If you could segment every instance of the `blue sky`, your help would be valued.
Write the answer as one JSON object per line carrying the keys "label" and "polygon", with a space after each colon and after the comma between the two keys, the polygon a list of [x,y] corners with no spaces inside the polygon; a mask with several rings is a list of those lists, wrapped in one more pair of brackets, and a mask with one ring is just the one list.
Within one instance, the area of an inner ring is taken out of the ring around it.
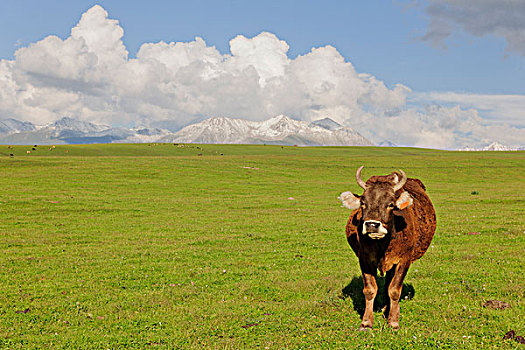
{"label": "blue sky", "polygon": [[[0,59],[16,63],[15,50],[29,47],[53,34],[66,41],[84,13],[98,3],[107,13],[109,19],[115,19],[123,30],[122,42],[129,55],[128,60],[135,58],[144,43],[172,42],[190,43],[200,36],[208,47],[214,47],[222,55],[230,55],[230,41],[240,35],[250,40],[263,32],[268,32],[288,45],[287,57],[292,61],[299,57],[308,55],[313,48],[332,46],[345,61],[351,64],[357,73],[370,75],[393,91],[399,83],[410,89],[402,103],[395,105],[385,102],[390,110],[411,110],[411,117],[422,121],[451,114],[447,109],[459,107],[454,123],[463,118],[482,118],[482,126],[494,127],[496,123],[511,125],[513,132],[512,144],[520,145],[525,125],[525,114],[516,113],[522,106],[525,111],[525,24],[516,23],[512,16],[525,16],[525,9],[519,0],[488,0],[479,5],[467,0],[452,0],[447,7],[444,1],[432,0],[427,2],[403,1],[242,1],[54,1],[5,0],[0,3]],[[353,127],[379,142],[381,138],[396,138],[399,144],[433,146],[407,136],[405,144],[396,133],[374,135],[373,131],[359,130],[369,123],[381,123],[380,119],[364,114],[358,118],[333,117],[339,121]],[[465,130],[450,129],[450,140],[435,147],[458,147],[470,143],[491,141],[487,137],[495,130],[482,132],[475,140],[469,140]],[[312,115],[297,107],[286,107],[283,112],[295,111],[297,119],[313,119]],[[366,102],[363,111],[381,109],[374,117],[385,112],[385,105]],[[103,121],[103,117],[79,113],[78,117],[94,121]],[[503,8],[505,12],[500,19],[491,9]],[[325,113],[341,108],[326,105]],[[459,116],[474,109],[478,115]],[[199,110],[192,116],[213,114]],[[262,119],[245,111],[248,119]],[[37,83],[26,80],[34,87],[45,83],[41,80]],[[132,123],[129,118],[112,123]],[[505,143],[503,137],[507,132],[501,131],[500,141]],[[423,129],[431,129],[432,125],[422,124]],[[9,114],[9,107],[4,107],[4,115]],[[174,116],[152,118],[156,121]],[[19,117],[23,112],[12,112]],[[186,116],[182,123],[192,118]]]}
{"label": "blue sky", "polygon": [[332,45],[360,71],[372,74],[389,84],[402,83],[418,91],[449,91],[496,94],[525,94],[525,55],[505,53],[505,39],[490,35],[480,38],[459,32],[449,39],[447,49],[435,48],[420,39],[424,34],[430,20],[423,6],[411,6],[409,2],[369,1],[203,1],[52,1],[4,0],[0,5],[0,58],[12,58],[17,46],[24,46],[53,34],[65,39],[84,11],[96,4],[102,5],[112,17],[118,19],[124,30],[124,43],[133,56],[144,42],[173,41],[192,41],[197,35],[224,53],[229,52],[228,42],[238,34],[252,37],[263,31],[270,31],[290,44],[290,56],[307,53],[313,47]]}

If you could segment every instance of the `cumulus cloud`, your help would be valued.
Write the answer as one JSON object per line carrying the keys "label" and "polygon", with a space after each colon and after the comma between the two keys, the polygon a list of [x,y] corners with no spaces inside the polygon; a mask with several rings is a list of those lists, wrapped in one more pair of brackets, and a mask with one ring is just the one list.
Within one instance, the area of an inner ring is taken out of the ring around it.
{"label": "cumulus cloud", "polygon": [[264,32],[254,38],[250,39],[240,35],[230,41],[230,49],[232,56],[228,61],[230,69],[243,70],[249,67],[254,67],[259,76],[260,85],[264,87],[269,79],[276,77],[282,77],[285,73],[285,68],[289,65],[289,60],[287,54],[289,47],[286,42],[278,39],[274,34]]}
{"label": "cumulus cloud", "polygon": [[422,39],[436,46],[445,47],[445,39],[451,36],[454,31],[461,30],[475,36],[493,35],[504,38],[507,44],[507,51],[525,55],[525,1],[519,0],[429,0],[425,11],[430,17],[430,23],[427,32]]}
{"label": "cumulus cloud", "polygon": [[[409,88],[400,84],[389,87],[370,74],[360,73],[332,46],[314,48],[309,52],[292,59],[288,56],[289,44],[272,34],[264,32],[250,39],[240,35],[230,40],[230,53],[222,53],[199,37],[190,42],[163,42],[143,44],[135,57],[130,57],[122,40],[124,32],[117,20],[111,19],[103,8],[96,5],[83,14],[79,22],[66,39],[50,36],[16,51],[14,60],[0,60],[0,119],[11,117],[39,124],[49,123],[64,116],[115,126],[153,125],[177,128],[191,121],[216,116],[261,120],[280,114],[307,121],[328,117],[356,129],[375,141],[389,140],[398,144],[448,148],[481,142],[492,126],[485,123],[473,106],[453,107],[432,106],[424,109],[409,107],[407,101],[413,94]],[[460,131],[473,124],[477,131],[471,134]],[[507,124],[500,129],[514,131]]]}
{"label": "cumulus cloud", "polygon": [[[10,97],[2,99],[2,113],[34,121],[47,122],[66,113],[78,118],[95,121],[114,116],[110,123],[138,120],[142,122],[202,116],[224,115],[259,120],[282,113],[308,120],[329,113],[342,122],[349,113],[360,114],[363,106],[380,110],[403,105],[407,89],[397,86],[391,90],[372,76],[360,74],[331,46],[317,48],[293,60],[288,57],[288,44],[273,34],[264,32],[251,39],[240,35],[230,40],[230,53],[222,54],[214,47],[208,46],[201,37],[187,43],[144,43],[134,58],[128,58],[128,53],[122,41],[123,31],[116,20],[108,18],[108,13],[98,5],[86,11],[66,39],[50,36],[16,52],[14,61],[2,61],[2,91]],[[27,112],[28,106],[47,110],[37,115]]]}

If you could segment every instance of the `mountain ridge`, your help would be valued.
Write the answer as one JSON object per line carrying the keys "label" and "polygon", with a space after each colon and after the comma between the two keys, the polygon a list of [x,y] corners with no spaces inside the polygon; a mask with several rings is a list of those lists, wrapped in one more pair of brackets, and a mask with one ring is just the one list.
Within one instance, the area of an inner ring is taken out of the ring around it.
{"label": "mountain ridge", "polygon": [[525,150],[525,147],[521,147],[515,148],[502,144],[498,142],[495,141],[482,148],[477,148],[465,147],[458,150],[461,151],[516,151]]}
{"label": "mountain ridge", "polygon": [[22,122],[12,118],[0,121],[0,143],[7,144],[70,144],[93,143],[133,143],[156,142],[194,143],[270,144],[312,146],[332,145],[337,146],[374,146],[371,142],[352,129],[343,126],[329,118],[324,118],[310,123],[296,120],[284,115],[279,115],[260,122],[224,117],[213,117],[187,126],[175,132],[164,129],[143,127],[133,128],[113,127],[82,121],[69,117],[65,117],[44,126],[36,126],[29,122]]}
{"label": "mountain ridge", "polygon": [[163,138],[162,142],[199,143],[221,143],[244,144],[272,144],[314,146],[373,146],[373,143],[352,129],[343,126],[328,118],[322,119],[321,125],[314,124],[318,121],[310,123],[296,120],[284,115],[279,115],[260,122],[223,117],[213,117],[181,129],[176,133]]}

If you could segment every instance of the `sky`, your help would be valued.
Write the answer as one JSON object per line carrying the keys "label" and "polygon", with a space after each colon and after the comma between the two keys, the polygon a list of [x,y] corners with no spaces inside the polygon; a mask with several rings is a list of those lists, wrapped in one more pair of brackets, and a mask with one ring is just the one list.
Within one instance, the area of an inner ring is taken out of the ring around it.
{"label": "sky", "polygon": [[494,141],[510,146],[525,146],[525,0],[333,1],[272,1],[113,1],[2,0],[0,8],[0,119],[13,118],[41,125],[68,116],[87,121],[115,126],[150,126],[174,129],[215,115],[261,121],[280,114],[307,121],[328,117],[356,130],[376,143],[388,141],[398,145],[449,149],[484,146]]}

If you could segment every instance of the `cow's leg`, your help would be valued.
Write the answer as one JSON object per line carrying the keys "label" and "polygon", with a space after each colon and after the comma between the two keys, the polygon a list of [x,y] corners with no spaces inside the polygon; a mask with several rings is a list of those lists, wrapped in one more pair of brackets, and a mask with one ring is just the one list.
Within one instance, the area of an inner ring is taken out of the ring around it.
{"label": "cow's leg", "polygon": [[390,311],[390,299],[388,290],[396,270],[397,265],[394,265],[391,269],[386,272],[385,277],[385,281],[383,290],[383,294],[386,305],[383,311],[383,314],[387,319]]}
{"label": "cow's leg", "polygon": [[362,322],[359,328],[360,331],[371,329],[373,324],[373,308],[374,300],[377,294],[378,287],[376,281],[375,274],[367,273],[363,272],[363,277],[364,287],[363,292],[366,300],[365,311],[363,317]]}
{"label": "cow's leg", "polygon": [[399,321],[400,311],[399,300],[401,296],[402,287],[404,279],[407,273],[410,263],[400,263],[395,269],[394,275],[390,284],[388,288],[388,292],[390,300],[390,308],[388,316],[388,324],[394,329],[399,329]]}

